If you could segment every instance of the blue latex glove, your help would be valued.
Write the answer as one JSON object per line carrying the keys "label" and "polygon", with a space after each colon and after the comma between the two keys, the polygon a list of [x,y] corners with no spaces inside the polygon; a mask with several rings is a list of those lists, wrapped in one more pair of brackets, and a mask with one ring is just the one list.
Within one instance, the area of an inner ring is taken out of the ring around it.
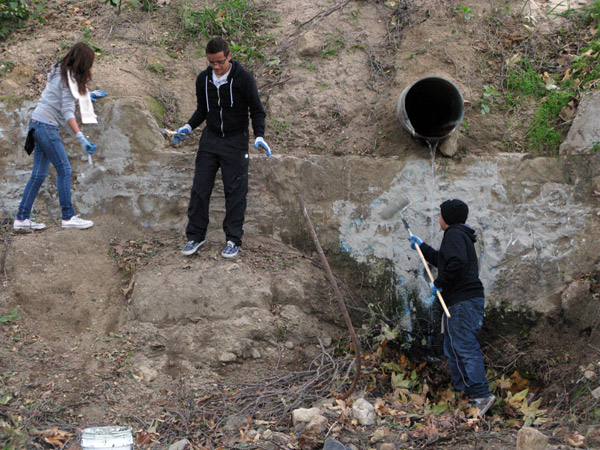
{"label": "blue latex glove", "polygon": [[267,143],[264,141],[263,137],[257,137],[255,140],[254,147],[256,150],[259,146],[261,147],[265,150],[266,154],[267,157],[271,156],[271,152],[269,147]]}
{"label": "blue latex glove", "polygon": [[96,102],[97,99],[100,98],[107,96],[107,92],[106,92],[102,90],[95,90],[90,92],[90,95],[92,102]]}
{"label": "blue latex glove", "polygon": [[410,236],[409,240],[411,243],[411,245],[410,245],[413,250],[416,250],[416,246],[415,245],[421,246],[423,243],[423,241],[418,237],[413,235],[411,236]]}
{"label": "blue latex glove", "polygon": [[177,129],[171,139],[172,144],[175,145],[179,144],[182,141],[189,136],[189,135],[192,130],[190,125],[188,124],[187,124],[182,127]]}
{"label": "blue latex glove", "polygon": [[87,137],[85,137],[81,131],[75,134],[83,150],[87,153],[91,155],[93,155],[95,151],[97,148],[97,146],[89,141]]}
{"label": "blue latex glove", "polygon": [[442,292],[442,288],[438,288],[433,282],[430,283],[431,293],[432,297],[435,298],[437,297],[437,292],[443,293]]}

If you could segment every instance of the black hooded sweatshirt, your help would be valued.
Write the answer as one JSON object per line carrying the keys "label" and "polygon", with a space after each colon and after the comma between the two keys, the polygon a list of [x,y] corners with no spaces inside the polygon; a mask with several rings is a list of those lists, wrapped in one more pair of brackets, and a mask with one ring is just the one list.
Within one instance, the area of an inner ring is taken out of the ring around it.
{"label": "black hooded sweatshirt", "polygon": [[479,271],[477,256],[475,249],[476,235],[473,229],[465,224],[453,224],[446,229],[439,250],[435,250],[424,242],[420,247],[427,261],[438,268],[438,274],[434,282],[435,286],[442,289],[442,295],[447,306],[450,307],[460,301],[484,296],[484,289],[478,275]]}
{"label": "black hooded sweatshirt", "polygon": [[205,119],[207,128],[221,137],[229,137],[248,130],[249,124],[249,114],[252,121],[253,130],[255,138],[264,136],[266,114],[263,106],[253,76],[237,61],[231,60],[231,67],[226,83],[217,88],[212,81],[213,71],[210,66],[199,74],[196,81],[197,108],[188,122],[192,129],[197,128]]}

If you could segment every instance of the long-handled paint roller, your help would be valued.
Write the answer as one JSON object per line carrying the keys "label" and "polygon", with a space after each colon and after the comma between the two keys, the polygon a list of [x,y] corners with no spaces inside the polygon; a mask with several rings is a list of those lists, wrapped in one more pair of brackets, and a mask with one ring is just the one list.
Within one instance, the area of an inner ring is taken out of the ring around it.
{"label": "long-handled paint roller", "polygon": [[[101,177],[106,171],[106,168],[97,165],[94,167],[92,156],[89,152],[87,155],[88,159],[88,167],[81,175],[80,180],[85,183],[89,183],[94,181]],[[96,151],[96,146],[93,144]]]}
{"label": "long-handled paint roller", "polygon": [[[426,260],[421,250],[419,245],[415,243],[415,246],[418,253],[425,268],[431,282],[434,283],[434,278],[430,270]],[[447,317],[450,318],[451,316],[443,298],[439,290],[437,292],[437,296]],[[405,227],[408,232],[410,237],[414,236],[413,235],[412,231],[411,231],[407,221],[402,217],[402,221]]]}

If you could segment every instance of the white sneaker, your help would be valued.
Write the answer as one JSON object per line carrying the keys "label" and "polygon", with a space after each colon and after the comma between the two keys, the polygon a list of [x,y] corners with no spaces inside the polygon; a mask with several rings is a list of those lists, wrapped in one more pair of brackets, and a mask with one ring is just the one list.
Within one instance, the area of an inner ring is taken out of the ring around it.
{"label": "white sneaker", "polygon": [[44,223],[37,223],[29,219],[20,220],[16,219],[15,220],[13,225],[13,229],[19,231],[29,231],[42,230],[46,227]]}
{"label": "white sneaker", "polygon": [[62,228],[68,228],[85,229],[89,228],[93,226],[93,222],[88,220],[80,219],[79,215],[75,215],[68,220],[62,220]]}
{"label": "white sneaker", "polygon": [[496,400],[496,398],[494,395],[490,395],[487,397],[479,398],[475,398],[474,401],[474,405],[477,409],[479,414],[479,416],[483,417]]}

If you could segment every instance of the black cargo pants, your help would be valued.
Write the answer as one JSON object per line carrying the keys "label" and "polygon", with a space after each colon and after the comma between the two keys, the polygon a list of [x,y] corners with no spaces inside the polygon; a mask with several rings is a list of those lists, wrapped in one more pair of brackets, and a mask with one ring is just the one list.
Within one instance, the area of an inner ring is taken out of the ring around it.
{"label": "black cargo pants", "polygon": [[186,230],[187,239],[199,242],[204,241],[209,221],[209,209],[210,199],[217,171],[221,169],[226,205],[226,210],[223,226],[226,238],[240,247],[242,243],[243,227],[247,202],[249,157],[248,152],[248,130],[232,136],[223,137],[213,132],[206,127],[201,136],[198,151],[195,162],[195,171],[188,210],[188,224]]}

